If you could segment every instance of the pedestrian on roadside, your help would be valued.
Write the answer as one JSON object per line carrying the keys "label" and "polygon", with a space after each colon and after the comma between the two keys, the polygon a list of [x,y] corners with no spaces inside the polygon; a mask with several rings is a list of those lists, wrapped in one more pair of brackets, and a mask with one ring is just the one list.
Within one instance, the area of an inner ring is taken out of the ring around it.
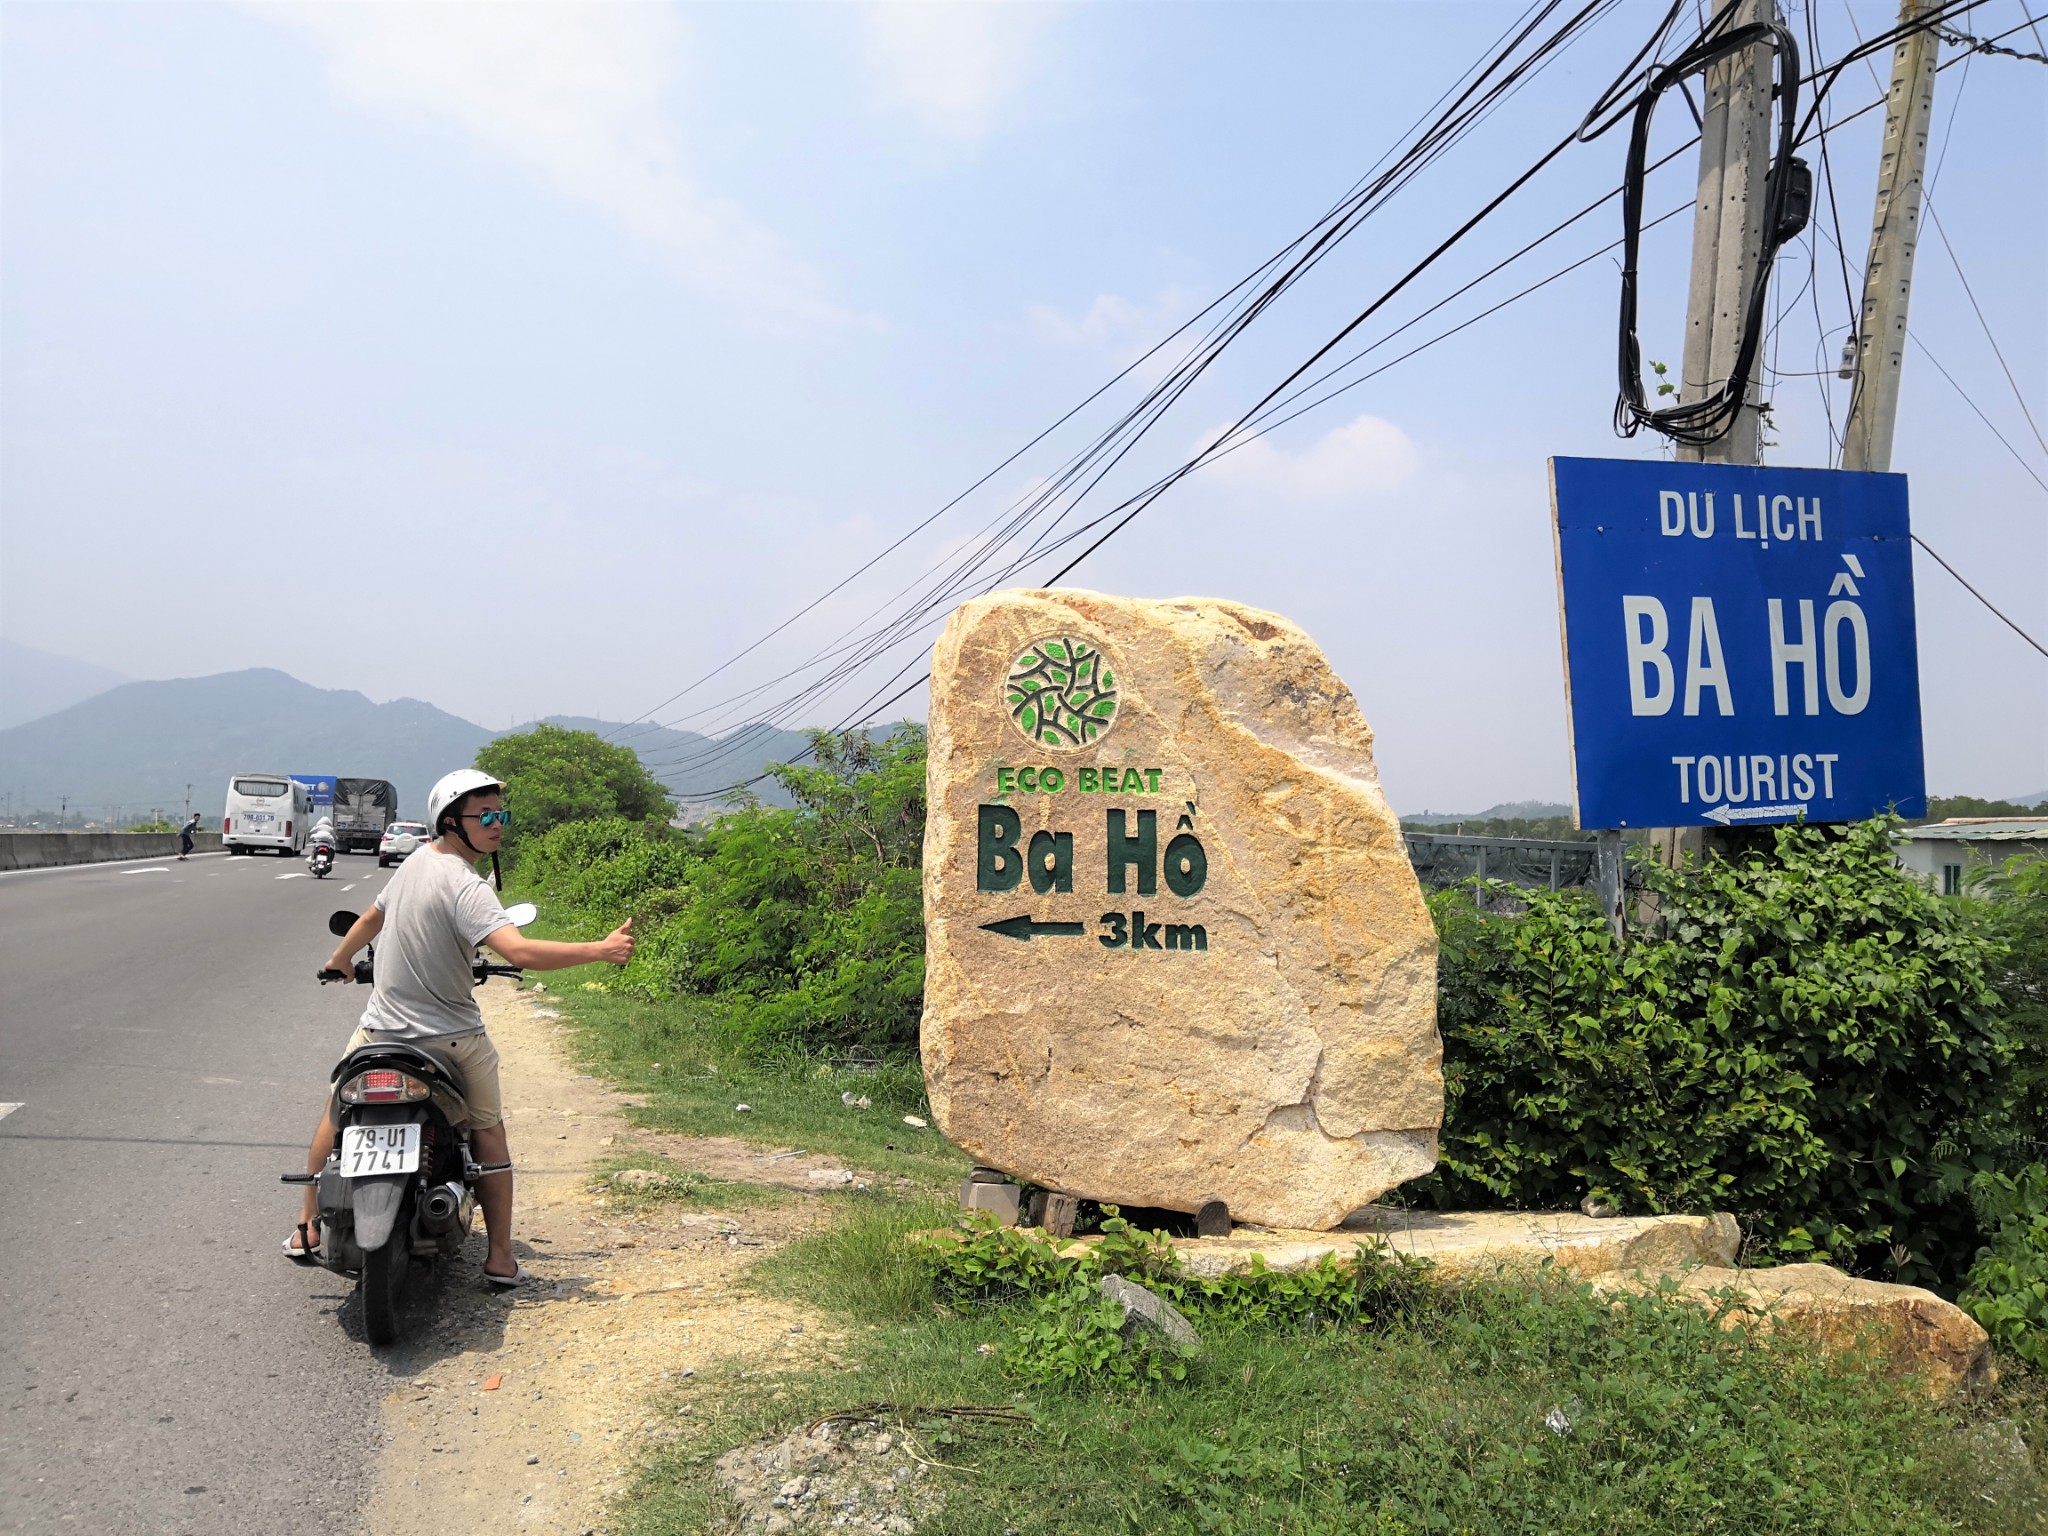
{"label": "pedestrian on roadside", "polygon": [[194,839],[201,820],[200,813],[194,812],[187,823],[182,826],[179,833],[180,846],[179,861],[188,858],[194,846]]}
{"label": "pedestrian on roadside", "polygon": [[[436,839],[409,858],[335,948],[321,979],[351,982],[354,956],[370,941],[379,940],[372,995],[347,1051],[371,1042],[402,1041],[443,1059],[463,1081],[472,1154],[486,1171],[476,1182],[488,1238],[483,1277],[495,1288],[510,1289],[532,1278],[514,1255],[512,1241],[513,1178],[497,1056],[475,999],[471,963],[476,947],[487,944],[508,963],[526,970],[550,971],[596,962],[627,963],[634,953],[630,919],[601,941],[570,943],[528,938],[510,923],[494,889],[477,874],[476,863],[498,851],[512,819],[503,804],[503,783],[483,771],[472,769],[446,774],[430,791],[427,818]],[[320,1237],[316,1185],[305,1189],[300,1223],[282,1246],[287,1257],[305,1264],[317,1259]],[[309,1148],[308,1173],[320,1173],[336,1144],[331,1095]]]}

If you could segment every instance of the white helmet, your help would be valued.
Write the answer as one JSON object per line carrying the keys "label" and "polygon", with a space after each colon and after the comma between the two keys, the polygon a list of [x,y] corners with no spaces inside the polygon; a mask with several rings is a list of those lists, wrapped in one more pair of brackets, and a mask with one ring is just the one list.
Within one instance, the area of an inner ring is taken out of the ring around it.
{"label": "white helmet", "polygon": [[441,815],[465,796],[483,790],[504,790],[504,783],[482,770],[469,768],[454,771],[444,776],[433,786],[428,798],[427,824],[436,838],[441,834]]}

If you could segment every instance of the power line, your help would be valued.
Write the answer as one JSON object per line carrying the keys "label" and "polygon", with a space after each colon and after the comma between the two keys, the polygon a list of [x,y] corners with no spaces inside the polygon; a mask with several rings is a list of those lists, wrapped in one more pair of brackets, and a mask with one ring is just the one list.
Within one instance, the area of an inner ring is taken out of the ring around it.
{"label": "power line", "polygon": [[2030,478],[2048,492],[2048,481],[2044,481],[1968,393],[1909,326],[1907,336],[1985,425]]}
{"label": "power line", "polygon": [[[1291,251],[1298,251],[1322,229],[1336,221],[1337,240],[1352,232],[1341,226],[1361,211],[1361,194],[1366,204],[1384,200],[1405,185],[1406,177],[1399,174],[1412,163],[1415,170],[1432,160],[1496,105],[1502,90],[1511,91],[1519,87],[1520,76],[1534,63],[1540,67],[1545,53],[1559,39],[1555,38],[1534,59],[1525,63],[1506,77],[1487,100],[1483,101],[1478,115],[1461,124],[1452,117],[1439,118],[1436,128],[1404,152],[1391,171],[1376,181],[1377,175],[1396,151],[1390,150],[1335,204],[1303,234],[1283,247],[1217,299],[1075,407],[936,512],[926,518],[853,573],[738,654],[639,717],[634,723],[665,708],[787,628],[822,602],[937,519],[1067,422],[1123,379],[1127,377],[1202,319],[1281,264]],[[1539,0],[1527,9],[1475,63],[1464,72],[1401,137],[1405,141],[1464,84],[1469,95],[1472,87],[1491,73],[1559,6],[1562,0]],[[1221,330],[1228,330],[1230,320],[1251,318],[1304,272],[1320,261],[1325,250],[1313,255],[1247,308],[1240,299],[1237,315],[1228,317],[1223,325],[1211,331],[1205,342],[1213,342]],[[1133,412],[1128,413],[1111,428],[1111,436],[1120,433],[1156,399],[1165,385],[1154,388]],[[1558,38],[1568,36],[1581,25],[1589,12],[1612,5],[1615,0],[1597,0],[1558,34]],[[1452,131],[1451,138],[1435,145],[1430,142],[1432,136],[1445,130],[1447,123]],[[1179,374],[1197,354],[1190,354],[1174,372]],[[1193,371],[1197,374],[1208,365],[1205,360]],[[1172,398],[1177,399],[1180,391],[1174,391]],[[1084,461],[1093,450],[1082,455]],[[1105,440],[1097,439],[1098,448]]]}
{"label": "power line", "polygon": [[1958,257],[1932,204],[1930,191],[1926,196],[1926,211],[1955,269],[1967,297],[2033,435],[2044,453],[2048,453],[2048,443],[2032,416],[2023,391],[2018,384],[1999,346],[1994,333],[1979,304]]}
{"label": "power line", "polygon": [[2044,490],[2048,492],[2048,483],[2029,464],[1943,364],[1934,355],[1918,335],[1909,329],[1908,337],[1985,425],[2031,479]]}
{"label": "power line", "polygon": [[2048,657],[2048,649],[1992,603],[1937,552],[1932,549],[1918,533],[1909,534],[1913,543],[1922,549],[1984,606],[2044,657]]}
{"label": "power line", "polygon": [[1966,48],[1975,53],[2000,56],[2020,60],[2048,64],[2048,52],[2032,53],[2006,48],[1988,40],[1978,38],[1970,34],[1947,28],[1935,28],[1943,41]]}
{"label": "power line", "polygon": [[[1488,308],[1431,337],[1408,351],[1399,355],[1359,378],[1346,383],[1284,415],[1272,419],[1254,431],[1248,432],[1232,441],[1226,436],[1217,440],[1207,451],[1207,462],[1212,462],[1285,425],[1308,411],[1316,408],[1339,395],[1378,376],[1404,361],[1483,320],[1511,304],[1525,298],[1574,271],[1579,269],[1614,250],[1620,242],[1616,241],[1579,258]],[[761,782],[770,775],[762,774],[737,784],[715,791],[699,792],[688,797],[694,799],[708,799]],[[1646,229],[1655,227],[1687,211],[1693,205],[1689,200],[1674,207],[1644,226]],[[908,687],[885,701],[879,708],[895,702],[928,680],[930,673],[926,672]],[[1148,491],[1163,490],[1171,481],[1171,476],[1147,488]],[[1491,276],[1493,271],[1500,270],[1498,265],[1482,276]],[[1454,294],[1431,308],[1438,308]],[[899,669],[897,676],[909,667],[907,662],[904,668]],[[1458,293],[1466,291],[1473,285],[1469,284]],[[1334,372],[1324,375],[1325,379],[1334,376]],[[1096,523],[1088,526],[1097,526],[1102,519],[1098,519]],[[1105,515],[1110,516],[1122,506]]]}
{"label": "power line", "polygon": [[[1131,444],[1127,442],[1115,455],[1108,465],[1103,465],[1068,505],[1032,542],[1022,555],[1011,560],[996,578],[999,582],[1003,577],[1020,568],[1021,563],[1037,555],[1053,552],[1072,543],[1112,519],[1117,519],[1112,526],[1072,560],[1068,562],[1043,584],[1049,585],[1063,578],[1111,537],[1117,533],[1169,488],[1197,468],[1226,452],[1231,451],[1267,431],[1271,430],[1338,393],[1366,380],[1361,378],[1333,392],[1277,420],[1266,420],[1276,412],[1307,389],[1314,387],[1313,383],[1304,386],[1278,405],[1273,404],[1276,398],[1285,394],[1293,384],[1297,381],[1348,334],[1378,309],[1421,270],[1433,262],[1458,239],[1463,237],[1477,221],[1498,206],[1501,199],[1497,199],[1472,220],[1447,242],[1430,254],[1418,268],[1411,270],[1394,289],[1385,294],[1300,367],[1292,373],[1264,397],[1227,432],[1212,442],[1193,458],[1176,470],[1147,487],[1132,497],[1074,529],[1055,538],[1054,535],[1061,524],[1076,510],[1080,498],[1101,481],[1102,474],[1127,452]],[[856,653],[833,668],[823,677],[816,680],[778,709],[793,706],[807,696],[814,696],[821,691],[835,685],[842,679],[850,676],[870,660],[892,649],[912,632],[912,627],[916,625],[935,608],[964,590],[968,582],[993,554],[1029,525],[1030,521],[1037,516],[1051,504],[1050,496],[1041,496],[1031,505],[1027,505],[1020,515],[1006,520],[1001,519],[984,530],[987,535],[980,549],[956,562],[950,575],[937,580],[936,585],[925,592],[924,596],[913,602],[909,608],[887,623],[879,630],[845,648]],[[1173,404],[1185,387],[1168,392],[1155,390],[1140,410],[1128,414],[1123,425],[1142,420],[1142,424],[1132,436],[1132,442],[1154,423],[1166,405]],[[1369,378],[1429,345],[1474,323],[1514,300],[1510,298],[1477,316],[1473,317],[1430,341],[1365,376]],[[723,755],[729,755],[729,751],[715,749],[707,753],[694,754],[679,762],[669,765],[678,769],[686,769],[700,766]],[[922,684],[925,678],[921,678],[895,694],[878,707],[886,707],[909,693]],[[1362,352],[1324,374],[1323,378],[1328,379],[1366,354]],[[1188,375],[1188,381],[1216,355],[1213,349],[1207,358],[1200,359]],[[1849,121],[1882,104],[1880,100],[1845,117],[1841,122]],[[1836,62],[1828,72],[1831,80],[1839,75],[1847,60]],[[1258,431],[1242,435],[1245,426],[1265,422]],[[1152,412],[1150,419],[1142,419],[1144,410],[1158,402],[1158,410]],[[1957,14],[1964,10],[1971,9],[1971,5],[1961,5],[1954,8],[1944,14]],[[896,676],[900,676],[916,663],[914,659],[898,669]],[[1546,156],[1523,180],[1549,162],[1550,156]],[[1261,306],[1270,302],[1272,292],[1278,292],[1277,287],[1258,301]],[[1369,352],[1391,339],[1389,335],[1364,351]],[[1576,267],[1593,258],[1588,257],[1572,264],[1566,270]],[[1873,44],[1865,44],[1864,47],[1881,46],[1884,39],[1880,38]],[[1503,196],[1511,195],[1522,182],[1515,184]],[[1191,358],[1182,364],[1184,370],[1195,360],[1192,353]],[[1225,330],[1233,322],[1226,322],[1219,325],[1218,330]],[[1557,273],[1543,282],[1552,281],[1563,273]],[[1676,209],[1665,217],[1672,217],[1683,209]],[[760,776],[755,776],[748,784],[760,782]],[[719,748],[730,748],[731,743],[720,743]],[[761,690],[748,690],[748,697]],[[1912,29],[1899,29],[1900,35]],[[1440,301],[1433,309],[1440,307],[1444,301]],[[828,650],[824,655],[828,656],[835,653]],[[1320,253],[1311,259],[1320,260]],[[1222,344],[1227,344],[1229,337],[1225,337]],[[1842,126],[1839,122],[1828,127]],[[1973,5],[1982,0],[1972,0]],[[848,717],[857,720],[860,716]],[[1836,241],[1838,251],[1841,244]],[[883,690],[876,690],[877,696]],[[1241,331],[1241,324],[1236,328]]]}
{"label": "power line", "polygon": [[[1246,437],[1239,438],[1237,435],[1247,423],[1257,421],[1267,410],[1274,398],[1286,391],[1289,385],[1323,356],[1347,334],[1372,313],[1384,304],[1389,297],[1415,275],[1412,271],[1395,289],[1384,295],[1361,316],[1322,349],[1306,363],[1298,369],[1271,392],[1229,431],[1214,441],[1200,454],[1172,474],[1168,475],[1124,503],[1068,534],[1048,544],[1047,537],[1053,530],[1049,529],[1034,542],[1033,546],[1025,551],[1025,555],[1018,560],[1013,560],[1003,573],[997,577],[998,582],[1002,575],[1006,575],[1018,568],[1023,559],[1027,559],[1035,554],[1055,550],[1064,545],[1070,543],[1078,536],[1086,533],[1111,518],[1116,517],[1119,512],[1123,513],[1122,517],[1078,556],[1069,562],[1044,583],[1048,585],[1061,579],[1072,571],[1081,561],[1085,559],[1111,537],[1125,526],[1170,486],[1202,464],[1211,460],[1222,452],[1226,452],[1250,439]],[[886,626],[882,632],[871,640],[866,648],[869,655],[877,654],[881,651],[893,647],[894,640],[901,636],[905,627],[922,617],[924,613],[928,611],[933,604],[951,595],[952,591],[957,589],[957,582],[943,583],[938,591],[930,594],[924,602],[916,606],[908,613],[902,616],[890,626]],[[679,769],[694,768],[708,765],[709,762],[723,756],[731,756],[730,749],[724,751],[714,749],[710,752],[693,754],[678,762],[660,765]],[[851,669],[843,664],[840,668],[836,668],[824,678],[820,679],[802,692],[797,696],[798,700],[836,682],[839,676],[844,674]],[[1449,245],[1469,231],[1470,223],[1451,240],[1441,247],[1423,262],[1422,266],[1426,267],[1429,263],[1434,261]],[[1332,376],[1343,367],[1356,360],[1356,356],[1324,376],[1327,378]],[[1489,212],[1498,205],[1498,199],[1477,217],[1483,218]],[[1460,325],[1444,335],[1452,334],[1457,330],[1463,329],[1465,325]],[[1283,421],[1275,421],[1270,423],[1268,428],[1280,425]],[[1463,324],[1475,323],[1477,319],[1484,318],[1483,314]],[[858,666],[865,658],[856,658],[853,665]],[[1315,404],[1321,404],[1320,400],[1302,408],[1304,410],[1309,409]],[[1373,346],[1383,345],[1391,337],[1383,339]],[[1672,213],[1664,216],[1668,218],[1683,209],[1674,209]],[[1443,338],[1440,336],[1423,345],[1429,345]],[[1548,157],[1533,169],[1540,170]],[[1292,419],[1292,415],[1299,415],[1299,410],[1282,419]],[[977,560],[969,563],[969,568],[979,564]],[[1585,258],[1571,266],[1583,265],[1583,260],[1592,258]],[[966,571],[956,572],[956,576],[964,576]],[[1544,280],[1549,281],[1562,274],[1553,274],[1553,278]],[[1353,381],[1354,384],[1364,382],[1362,378],[1361,380]],[[1402,356],[1413,356],[1413,351]],[[1439,301],[1438,305],[1431,308],[1440,307],[1443,301]],[[1373,371],[1377,373],[1385,370],[1381,369]],[[1509,194],[1516,188],[1510,187]],[[1531,245],[1541,243],[1540,239]],[[1061,521],[1067,515],[1062,513]],[[1057,527],[1058,519],[1052,526]],[[1639,52],[1638,61],[1643,56]],[[1498,309],[1501,305],[1495,305],[1494,309]],[[1332,391],[1333,395],[1342,391]],[[1540,283],[1534,286],[1539,287],[1544,284]],[[1493,313],[1493,309],[1484,313]],[[1534,291],[1533,288],[1524,292]],[[1353,387],[1348,384],[1345,388]],[[798,702],[793,699],[790,703]],[[1608,199],[1601,199],[1602,203]],[[1568,219],[1567,223],[1574,222]],[[1324,399],[1331,398],[1325,395]],[[1477,223],[1476,219],[1471,223]],[[1394,362],[1402,360],[1398,358]],[[1672,158],[1667,155],[1666,159]],[[1368,347],[1367,351],[1373,350]]]}
{"label": "power line", "polygon": [[[1328,253],[1336,241],[1356,227],[1356,215],[1371,211],[1361,204],[1348,212],[1349,226],[1329,229],[1314,238],[1308,253],[1219,329],[1226,332],[1180,366],[1177,376],[1155,391],[1118,426],[1137,426],[1113,453],[1107,453],[1110,444],[1107,440],[1084,467],[1092,476],[1025,553],[1026,557],[1070,541],[1072,534],[1048,546],[1047,537],[1070,515],[1079,502],[1121,458],[1237,334],[1284,289]],[[1475,105],[1469,104],[1470,91],[1384,176],[1368,189],[1368,196],[1389,195],[1465,133],[1535,69],[1542,67],[1575,32],[1583,28],[1589,20],[1611,8],[1610,0],[1599,0],[1583,7],[1527,58],[1502,71],[1502,65],[1514,48],[1531,35],[1544,16],[1539,15],[1477,75],[1482,82],[1489,74],[1500,74]],[[986,561],[1074,483],[1073,470],[1021,515],[991,530],[980,548],[958,562],[951,574],[858,647],[858,653],[800,691],[796,699],[785,702],[785,707],[830,687],[874,655],[880,654],[936,607],[953,600]],[[1277,388],[1283,389],[1302,371],[1310,367],[1373,311],[1369,309]],[[678,769],[694,768],[728,753],[716,749],[660,766]],[[1193,466],[1185,466],[1156,489],[1161,490]],[[1425,267],[1448,247],[1448,242],[1423,263]]]}
{"label": "power line", "polygon": [[[1026,550],[1024,556],[1011,562],[1010,569],[1014,570],[1020,566],[1022,560],[1049,549],[1073,542],[1074,535],[1070,534],[1047,544],[1047,534],[1041,534],[1039,538],[1030,549]],[[1149,489],[1133,499],[1131,501],[1143,504],[1151,499],[1177,476],[1169,476],[1166,481]],[[888,647],[893,637],[888,627],[876,638],[869,648],[871,654]],[[913,622],[922,616],[922,612],[927,609],[914,609],[897,621],[893,628],[900,630],[901,626]],[[816,683],[808,692],[813,691],[819,687],[829,685],[839,673],[849,669],[843,667]],[[700,753],[679,763],[672,765],[678,767],[699,765],[707,755]],[[932,594],[931,598],[927,598],[927,605],[933,601],[941,601],[950,595],[943,587],[939,592]],[[1106,517],[1099,517],[1076,532],[1084,532],[1106,520]],[[1220,439],[1217,443],[1211,445],[1210,454],[1213,458],[1214,453],[1221,450],[1224,445]],[[855,666],[859,665],[862,658],[857,658],[850,665]],[[708,756],[715,756],[720,755],[715,749]],[[1113,516],[1115,512],[1124,508],[1113,509],[1109,516]],[[971,566],[978,564],[977,560],[967,563]],[[1283,381],[1282,389],[1286,389],[1286,381]],[[1128,502],[1123,505],[1129,508],[1132,503]],[[1382,343],[1376,343],[1375,346],[1382,344],[1386,338],[1382,338]],[[1182,473],[1186,471],[1189,466],[1184,466]],[[953,590],[959,590],[956,582]],[[1254,419],[1256,419],[1257,408],[1255,408]],[[1136,510],[1142,510],[1141,504]],[[1311,359],[1311,367],[1315,359]],[[965,575],[964,571],[958,574]],[[1642,56],[1639,52],[1638,59]],[[1057,519],[1054,526],[1057,526]]]}

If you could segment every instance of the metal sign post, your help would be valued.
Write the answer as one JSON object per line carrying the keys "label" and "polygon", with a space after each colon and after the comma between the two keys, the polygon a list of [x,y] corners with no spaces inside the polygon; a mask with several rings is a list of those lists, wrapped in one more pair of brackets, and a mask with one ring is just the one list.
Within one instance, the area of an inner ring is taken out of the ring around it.
{"label": "metal sign post", "polygon": [[1855,820],[1888,810],[1924,815],[1925,799],[1906,480],[1897,475],[1683,463],[1555,458],[1550,465],[1578,826],[1605,829]]}

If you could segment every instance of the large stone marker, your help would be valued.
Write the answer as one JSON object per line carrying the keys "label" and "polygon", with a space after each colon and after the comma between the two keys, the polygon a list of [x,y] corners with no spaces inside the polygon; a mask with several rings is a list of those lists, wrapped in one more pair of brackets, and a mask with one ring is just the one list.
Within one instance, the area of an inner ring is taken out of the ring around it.
{"label": "large stone marker", "polygon": [[1027,1181],[1094,1199],[1192,1212],[1221,1199],[1239,1221],[1326,1230],[1388,1189],[1433,1168],[1443,1102],[1435,1006],[1435,938],[1395,820],[1379,790],[1368,727],[1351,695],[1304,632],[1273,614],[1214,600],[1141,601],[1066,590],[997,593],[955,612],[934,654],[925,873],[928,962],[921,1053],[938,1128],[981,1161]]}

